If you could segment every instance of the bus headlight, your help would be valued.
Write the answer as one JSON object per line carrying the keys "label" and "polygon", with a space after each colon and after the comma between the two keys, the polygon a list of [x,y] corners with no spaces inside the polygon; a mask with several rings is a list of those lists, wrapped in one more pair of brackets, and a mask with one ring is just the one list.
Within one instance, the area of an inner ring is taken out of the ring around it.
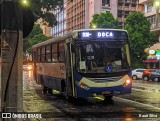
{"label": "bus headlight", "polygon": [[32,66],[28,66],[27,69],[30,70],[32,69]]}
{"label": "bus headlight", "polygon": [[124,86],[129,86],[127,85],[131,84],[131,80],[129,79],[127,79],[123,85]]}
{"label": "bus headlight", "polygon": [[89,87],[85,84],[81,82],[79,86],[82,88],[87,89],[89,89]]}

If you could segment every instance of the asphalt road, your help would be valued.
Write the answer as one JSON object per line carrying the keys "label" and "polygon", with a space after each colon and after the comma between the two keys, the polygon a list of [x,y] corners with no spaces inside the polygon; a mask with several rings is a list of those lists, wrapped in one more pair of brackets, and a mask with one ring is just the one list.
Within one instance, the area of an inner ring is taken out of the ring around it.
{"label": "asphalt road", "polygon": [[[58,94],[50,95],[48,94],[44,95],[41,90],[41,86],[37,85],[34,80],[33,77],[32,72],[28,72],[26,70],[23,74],[23,99],[24,111],[26,112],[30,112],[39,113],[42,115],[42,119],[40,118],[36,118],[36,120],[43,121],[64,121],[69,120],[69,121],[73,120],[82,121],[160,121],[160,90],[159,92],[160,83],[150,82],[144,82],[140,80],[134,81],[133,86],[132,93],[127,95],[124,95],[113,97],[113,99],[107,103],[102,102],[103,98],[95,99],[91,99],[85,100],[75,99],[70,102],[67,102],[62,95]],[[35,118],[31,119],[29,120],[35,120]]]}

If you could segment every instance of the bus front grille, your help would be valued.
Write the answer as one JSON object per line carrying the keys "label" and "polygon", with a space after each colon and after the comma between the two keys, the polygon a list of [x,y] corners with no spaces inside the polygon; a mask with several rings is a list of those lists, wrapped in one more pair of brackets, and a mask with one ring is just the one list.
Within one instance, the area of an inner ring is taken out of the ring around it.
{"label": "bus front grille", "polygon": [[114,77],[100,78],[87,78],[90,80],[96,83],[100,83],[109,82],[115,82],[121,79],[123,76],[118,76],[120,77]]}

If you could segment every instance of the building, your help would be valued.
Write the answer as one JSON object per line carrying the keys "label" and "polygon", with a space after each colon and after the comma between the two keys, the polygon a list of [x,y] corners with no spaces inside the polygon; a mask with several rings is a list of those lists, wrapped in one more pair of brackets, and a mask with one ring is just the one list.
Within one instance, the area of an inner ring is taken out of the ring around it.
{"label": "building", "polygon": [[55,10],[51,11],[56,17],[58,23],[57,24],[57,25],[51,28],[51,36],[55,37],[64,35],[66,32],[66,0],[64,0],[63,8],[61,8],[57,7]]}
{"label": "building", "polygon": [[115,18],[118,18],[120,22],[120,25],[123,29],[125,19],[127,16],[129,14],[136,11],[141,11],[143,10],[143,6],[138,4],[138,0],[99,0],[97,3],[97,0],[68,0],[67,3],[66,11],[67,13],[66,19],[67,25],[67,30],[68,32],[73,30],[82,29],[86,28],[85,29],[89,28],[91,20],[92,20],[92,16],[97,13],[104,12],[111,12]]}
{"label": "building", "polygon": [[[66,0],[64,0],[64,3],[62,8],[58,7],[56,9],[49,11],[55,15],[57,21],[57,25],[52,27],[50,27],[41,19],[43,18],[38,19],[37,22],[39,25],[40,23],[40,27],[43,31],[43,34],[47,36],[50,36],[55,37],[64,35],[66,32]],[[42,9],[42,11],[46,11],[44,10]]]}
{"label": "building", "polygon": [[145,49],[145,51],[148,55],[147,60],[143,61],[148,65],[149,65],[153,64],[156,65],[157,68],[160,68],[160,1],[158,0],[140,0],[139,3],[144,5],[144,10],[143,12],[144,14],[147,18],[151,25],[150,31],[158,35],[159,42],[150,47]]}
{"label": "building", "polygon": [[97,3],[97,0],[64,0],[64,4],[63,9],[58,8],[52,11],[51,11],[56,17],[58,22],[57,25],[51,28],[42,27],[45,34],[46,33],[51,33],[51,36],[55,37],[60,36],[70,31],[80,29],[88,29],[92,20],[92,16],[97,13],[106,12],[111,12],[115,18],[118,18],[120,22],[120,25],[123,29],[125,19],[127,16],[129,14],[136,11],[142,11],[144,7],[138,4],[138,0],[99,0]]}
{"label": "building", "polygon": [[43,34],[46,36],[51,36],[51,27],[48,26],[46,22],[45,23],[41,17],[40,19],[38,19],[36,23],[39,24],[40,24],[40,28],[43,30]]}
{"label": "building", "polygon": [[[158,35],[159,42],[154,45],[151,47],[149,48],[154,49],[159,49],[160,51],[160,5],[160,1],[156,0],[158,1],[152,0],[140,0],[139,3],[144,5],[144,10],[143,12],[145,16],[146,16],[148,20],[151,24],[151,32],[152,32]],[[158,4],[159,4],[158,6],[156,6],[156,2],[159,2]]]}
{"label": "building", "polygon": [[[143,10],[143,6],[137,2],[139,1],[137,0],[115,0],[117,3],[116,7],[112,8],[114,7],[111,8],[111,11],[116,19],[117,16],[119,20],[121,25],[120,25],[123,29],[124,25],[124,23],[127,16],[132,13],[135,12],[141,12]],[[114,6],[114,2],[112,2],[112,6],[113,6]],[[117,13],[114,12],[116,9]]]}

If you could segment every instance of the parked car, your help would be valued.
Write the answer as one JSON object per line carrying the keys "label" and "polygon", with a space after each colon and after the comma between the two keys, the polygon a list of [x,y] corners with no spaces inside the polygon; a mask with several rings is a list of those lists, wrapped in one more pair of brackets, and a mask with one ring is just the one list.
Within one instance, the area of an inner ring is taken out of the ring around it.
{"label": "parked car", "polygon": [[158,71],[151,73],[150,78],[151,80],[156,82],[160,81],[160,70],[156,70]]}
{"label": "parked car", "polygon": [[144,81],[149,81],[151,73],[155,72],[159,69],[147,69],[143,72],[142,77]]}
{"label": "parked car", "polygon": [[142,77],[143,72],[146,70],[146,69],[139,68],[137,69],[132,70],[132,79],[134,80],[143,78]]}

